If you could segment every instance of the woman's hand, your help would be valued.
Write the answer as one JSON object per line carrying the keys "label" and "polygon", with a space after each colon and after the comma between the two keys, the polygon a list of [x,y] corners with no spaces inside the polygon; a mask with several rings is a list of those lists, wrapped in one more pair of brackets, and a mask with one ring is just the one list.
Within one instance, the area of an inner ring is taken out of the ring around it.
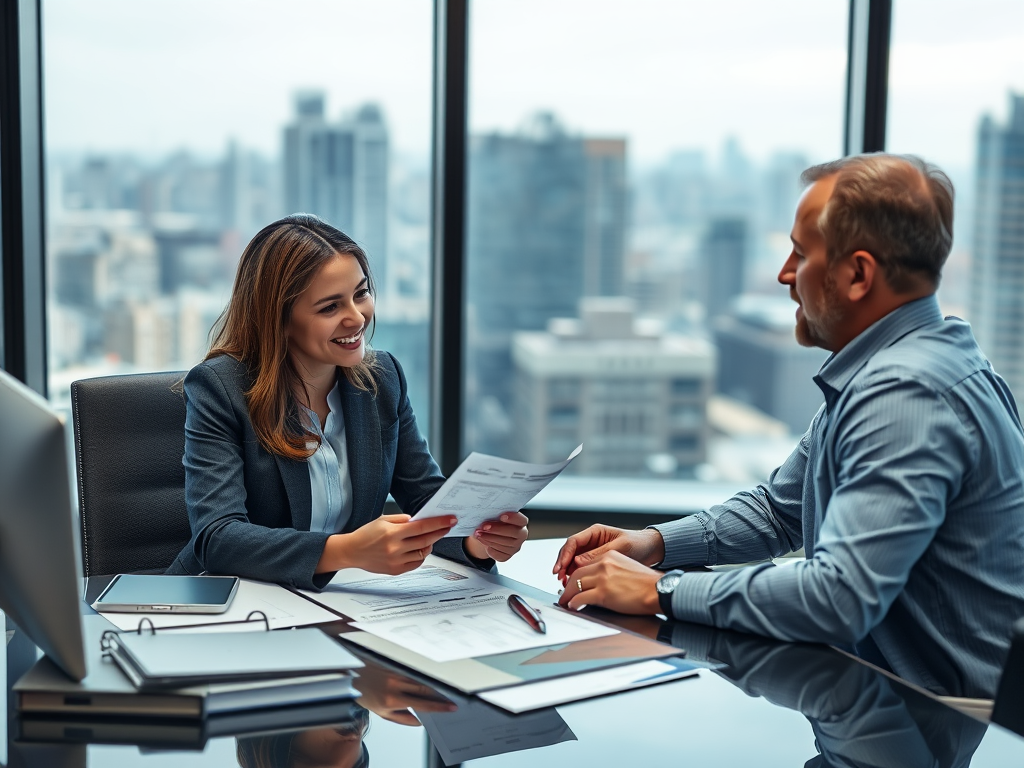
{"label": "woman's hand", "polygon": [[452,712],[458,710],[458,706],[436,691],[396,672],[380,668],[369,662],[365,667],[359,670],[359,688],[362,694],[357,700],[360,705],[389,721],[408,726],[420,726],[419,721],[409,711],[410,707],[423,712]]}
{"label": "woman's hand", "polygon": [[506,561],[518,552],[528,537],[528,518],[520,512],[507,512],[500,515],[498,520],[485,522],[469,537],[464,540],[464,547],[468,554],[477,559],[491,558],[500,562]]}
{"label": "woman's hand", "polygon": [[457,522],[456,517],[443,517],[412,521],[407,514],[383,515],[349,534],[336,534],[329,537],[317,566],[316,573],[335,571],[344,568],[360,568],[369,572],[396,575],[410,571],[418,567],[432,550],[432,545],[445,536]]}

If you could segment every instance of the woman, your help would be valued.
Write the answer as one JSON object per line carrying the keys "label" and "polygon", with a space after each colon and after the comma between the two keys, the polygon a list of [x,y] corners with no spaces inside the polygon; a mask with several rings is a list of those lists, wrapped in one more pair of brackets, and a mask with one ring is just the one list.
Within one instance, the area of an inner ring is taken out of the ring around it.
{"label": "woman", "polygon": [[527,518],[510,511],[463,539],[444,539],[455,517],[409,522],[409,514],[381,516],[389,491],[405,513],[415,513],[445,481],[416,426],[400,364],[389,354],[370,351],[365,343],[374,313],[374,290],[366,255],[352,239],[314,216],[298,213],[267,226],[253,238],[241,257],[230,303],[219,321],[212,347],[204,362],[192,369],[183,381],[187,412],[185,441],[186,501],[193,536],[167,573],[224,573],[314,590],[323,588],[337,570],[351,566],[389,575],[414,570],[435,547],[438,554],[483,568],[513,556],[527,536]]}

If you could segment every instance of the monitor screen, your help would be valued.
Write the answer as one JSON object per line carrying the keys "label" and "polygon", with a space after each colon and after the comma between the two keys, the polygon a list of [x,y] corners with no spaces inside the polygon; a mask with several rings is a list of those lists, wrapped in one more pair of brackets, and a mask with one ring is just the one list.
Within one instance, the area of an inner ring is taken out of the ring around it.
{"label": "monitor screen", "polygon": [[68,675],[78,681],[86,675],[81,613],[81,578],[80,555],[72,505],[72,489],[64,421],[41,396],[5,372],[0,370],[0,512],[0,607],[28,637]]}

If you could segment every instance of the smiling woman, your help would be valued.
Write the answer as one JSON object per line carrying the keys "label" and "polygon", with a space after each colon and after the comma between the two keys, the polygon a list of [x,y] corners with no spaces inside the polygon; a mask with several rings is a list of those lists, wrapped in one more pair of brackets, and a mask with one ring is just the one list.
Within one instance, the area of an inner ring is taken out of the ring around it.
{"label": "smiling woman", "polygon": [[464,539],[445,538],[456,517],[411,522],[407,514],[381,516],[389,492],[405,512],[414,514],[445,481],[416,425],[402,368],[392,355],[367,348],[375,306],[373,281],[366,254],[351,238],[313,215],[294,214],[265,227],[254,237],[241,256],[230,303],[218,323],[212,347],[204,362],[192,369],[183,383],[186,402],[185,452],[186,500],[193,536],[168,573],[225,573],[312,589],[322,589],[338,569],[352,567],[392,575],[417,568],[431,551],[485,568],[516,553],[527,536],[526,517],[511,511]]}

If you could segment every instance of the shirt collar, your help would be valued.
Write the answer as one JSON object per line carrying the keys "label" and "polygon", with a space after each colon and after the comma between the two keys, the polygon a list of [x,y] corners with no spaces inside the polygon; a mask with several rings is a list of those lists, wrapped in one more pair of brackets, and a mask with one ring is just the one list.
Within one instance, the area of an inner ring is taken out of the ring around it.
{"label": "shirt collar", "polygon": [[922,327],[943,321],[936,296],[933,294],[902,305],[871,325],[838,352],[829,357],[813,379],[823,393],[829,410],[838,396],[872,356],[881,350],[890,346],[906,335]]}
{"label": "shirt collar", "polygon": [[[333,414],[337,420],[342,418],[342,410],[339,379],[336,379],[334,386],[327,396],[327,401],[329,409],[328,420]],[[324,430],[319,427],[319,418],[315,412],[304,405],[300,405],[301,411],[304,412],[308,419],[307,426],[311,427],[316,434],[323,434]]]}
{"label": "shirt collar", "polygon": [[342,408],[340,389],[340,374],[332,390],[328,393],[327,400],[331,413],[337,415],[335,416],[341,418]]}

